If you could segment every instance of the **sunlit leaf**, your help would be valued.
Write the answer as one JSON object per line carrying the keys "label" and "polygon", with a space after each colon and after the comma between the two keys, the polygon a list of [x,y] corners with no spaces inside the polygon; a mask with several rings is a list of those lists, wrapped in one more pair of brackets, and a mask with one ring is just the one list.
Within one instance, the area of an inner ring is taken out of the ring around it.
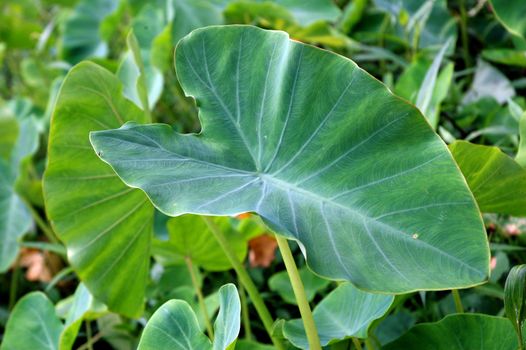
{"label": "sunlit leaf", "polygon": [[130,316],[140,316],[143,305],[143,300],[149,265],[151,232],[153,224],[153,209],[143,193],[125,186],[109,167],[98,159],[90,146],[88,136],[89,131],[115,128],[130,120],[146,123],[147,119],[141,110],[122,96],[122,88],[117,78],[106,70],[92,63],[81,63],[71,70],[63,83],[54,113],[51,127],[48,164],[44,179],[44,191],[47,213],[59,238],[65,243],[68,253],[68,260],[92,294],[112,310]]}

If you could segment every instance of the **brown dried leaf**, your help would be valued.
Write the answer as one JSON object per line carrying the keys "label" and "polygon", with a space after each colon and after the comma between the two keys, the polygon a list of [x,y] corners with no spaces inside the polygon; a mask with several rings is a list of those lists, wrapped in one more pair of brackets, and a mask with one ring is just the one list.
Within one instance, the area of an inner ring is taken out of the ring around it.
{"label": "brown dried leaf", "polygon": [[273,236],[266,234],[259,236],[254,238],[249,241],[249,261],[251,267],[268,267],[272,262],[275,258],[275,251],[277,247],[277,242]]}

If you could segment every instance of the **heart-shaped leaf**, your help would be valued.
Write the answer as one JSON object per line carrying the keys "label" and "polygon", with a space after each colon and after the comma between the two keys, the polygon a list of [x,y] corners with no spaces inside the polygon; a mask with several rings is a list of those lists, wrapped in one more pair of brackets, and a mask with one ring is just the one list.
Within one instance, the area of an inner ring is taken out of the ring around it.
{"label": "heart-shaped leaf", "polygon": [[457,350],[473,349],[482,350],[517,350],[518,344],[513,327],[509,320],[505,318],[478,314],[454,314],[447,316],[439,322],[420,324],[414,327],[408,332],[398,339],[384,347],[385,350]]}
{"label": "heart-shaped leaf", "polygon": [[516,161],[504,153],[499,148],[492,146],[478,145],[463,141],[457,141],[450,145],[450,149],[466,179],[477,201],[482,212],[510,214],[511,215],[522,216],[526,215],[526,170],[521,167]]}
{"label": "heart-shaped leaf", "polygon": [[[319,334],[321,345],[324,346],[334,341],[350,337],[367,338],[367,332],[370,325],[373,321],[381,317],[387,312],[395,297],[388,295],[374,294],[361,291],[348,283],[341,285],[333,291],[319,303],[313,311],[313,315]],[[285,337],[293,344],[302,349],[308,349],[308,343],[303,324],[302,319],[297,319],[285,322],[283,330]]]}
{"label": "heart-shaped leaf", "polygon": [[240,312],[241,306],[236,287],[230,283],[219,289],[220,310],[214,326],[215,338],[213,344],[200,329],[195,314],[186,301],[176,300],[171,300],[162,305],[152,316],[144,330],[138,348],[140,350],[207,350],[226,350],[237,338],[240,327]]}
{"label": "heart-shaped leaf", "polygon": [[445,145],[415,108],[392,95],[383,85],[345,58],[289,39],[286,33],[264,30],[247,26],[222,26],[196,30],[180,42],[176,50],[176,68],[180,82],[186,94],[195,97],[200,108],[202,131],[200,135],[180,135],[167,125],[142,126],[131,123],[118,130],[91,133],[91,141],[101,158],[110,164],[129,186],[142,188],[161,211],[173,216],[189,213],[212,215],[232,215],[249,211],[257,212],[275,231],[300,242],[305,249],[308,264],[317,273],[330,278],[350,280],[358,286],[370,290],[399,293],[420,289],[440,289],[472,286],[486,280],[489,267],[489,251],[481,219],[473,198]]}
{"label": "heart-shaped leaf", "polygon": [[44,194],[47,212],[57,234],[67,247],[69,261],[92,294],[112,310],[132,317],[141,315],[149,264],[151,232],[153,225],[153,208],[142,191],[127,188],[109,167],[99,160],[90,146],[88,135],[90,131],[115,128],[128,121],[148,122],[144,113],[131,102],[122,96],[122,88],[117,78],[106,70],[92,63],[86,62],[78,65],[70,71],[65,79],[58,97],[51,126],[48,162],[44,178]]}
{"label": "heart-shaped leaf", "polygon": [[56,316],[54,307],[50,300],[42,292],[34,292],[28,294],[19,300],[9,317],[2,343],[0,350],[26,350],[35,349],[58,350],[60,333],[62,332],[63,326],[58,317]]}

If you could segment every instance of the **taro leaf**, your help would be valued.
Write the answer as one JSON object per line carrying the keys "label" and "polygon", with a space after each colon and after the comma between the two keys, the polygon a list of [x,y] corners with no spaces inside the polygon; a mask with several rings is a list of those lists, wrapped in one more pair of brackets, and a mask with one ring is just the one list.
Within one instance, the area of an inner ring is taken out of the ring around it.
{"label": "taro leaf", "polygon": [[496,0],[490,0],[492,6],[494,11],[497,18],[506,29],[511,33],[526,40],[526,21],[524,21],[526,14],[526,2],[522,1]]}
{"label": "taro leaf", "polygon": [[103,42],[100,34],[98,31],[99,26],[104,18],[117,9],[118,1],[112,0],[81,0],[76,6],[70,17],[65,21],[63,31],[62,53],[67,60],[72,63],[76,63],[88,57],[103,57],[107,55],[108,49],[107,44]]}
{"label": "taro leaf", "polygon": [[[375,294],[364,292],[356,288],[349,283],[344,283],[334,290],[317,305],[313,311],[313,315],[319,334],[321,345],[324,346],[332,342],[350,337],[367,338],[368,329],[373,321],[383,316],[389,309],[395,297],[389,295]],[[308,349],[308,343],[303,324],[302,319],[296,319],[285,322],[283,330],[284,336],[293,344],[302,349]]]}
{"label": "taro leaf", "polygon": [[179,350],[198,350],[211,349],[211,342],[200,330],[195,314],[189,305],[185,301],[177,300],[170,300],[161,306],[153,315],[145,327],[138,346],[138,350],[162,350],[166,349]]}
{"label": "taro leaf", "polygon": [[171,300],[162,305],[153,315],[147,324],[142,334],[138,348],[140,350],[147,350],[151,349],[160,350],[168,349],[173,350],[207,350],[225,350],[234,342],[238,335],[240,326],[240,303],[236,287],[231,284],[227,284],[219,289],[220,310],[214,326],[216,334],[213,346],[208,338],[200,330],[195,313],[186,301],[178,300]]}
{"label": "taro leaf", "polygon": [[0,272],[5,272],[15,260],[19,250],[18,240],[32,227],[32,218],[30,210],[16,191],[16,183],[19,178],[21,162],[36,151],[38,144],[38,132],[36,124],[32,117],[25,115],[24,110],[19,110],[15,107],[25,105],[19,104],[16,99],[8,108],[17,117],[0,117],[0,127],[6,127],[6,132],[14,132],[14,137],[10,136],[6,137],[1,144],[5,149],[0,156]]}
{"label": "taro leaf", "polygon": [[482,51],[482,57],[487,60],[502,64],[522,67],[526,67],[526,50],[502,49],[486,49]]}
{"label": "taro leaf", "polygon": [[[449,88],[452,78],[454,69],[454,65],[450,63],[445,66],[436,77],[434,82],[430,85],[426,79],[429,75],[435,76],[437,72],[433,72],[432,63],[422,57],[414,61],[403,73],[400,77],[395,87],[395,93],[413,103],[416,104],[419,96],[428,96],[427,111],[421,110],[434,128],[437,127],[440,109],[440,105],[447,96]],[[439,63],[436,58],[433,63]]]}
{"label": "taro leaf", "polygon": [[60,350],[67,350],[72,348],[83,320],[92,312],[99,313],[104,313],[105,307],[96,301],[84,285],[85,284],[80,283],[73,296],[71,305],[68,311],[64,328],[60,336],[59,345]]}
{"label": "taro leaf", "polygon": [[479,58],[477,65],[475,74],[472,85],[464,97],[462,101],[463,104],[468,104],[479,100],[485,97],[492,97],[501,104],[505,103],[509,99],[515,96],[516,92],[508,78],[496,68],[480,59]]}
{"label": "taro leaf", "polygon": [[19,248],[18,239],[30,229],[32,224],[31,214],[26,205],[14,190],[15,180],[15,176],[5,160],[0,159],[0,272],[5,272],[15,260],[18,254]]}
{"label": "taro leaf", "polygon": [[504,153],[499,148],[492,146],[478,145],[463,141],[457,141],[450,145],[450,149],[475,197],[482,212],[508,214],[518,216],[522,216],[526,215],[526,170],[521,167],[516,161]]}
{"label": "taro leaf", "polygon": [[148,3],[134,19],[132,24],[133,32],[129,34],[127,41],[129,50],[125,55],[117,71],[117,75],[124,85],[124,94],[137,105],[143,108],[152,108],[158,100],[161,95],[164,81],[163,76],[159,69],[152,64],[152,46],[155,39],[162,31],[167,23],[161,8],[160,9]]}
{"label": "taro leaf", "polygon": [[240,322],[241,306],[239,296],[236,287],[232,284],[226,284],[219,289],[219,295],[220,305],[219,312],[214,324],[214,333],[213,350],[224,350],[229,348],[236,340],[240,330]]}
{"label": "taro leaf", "polygon": [[[223,271],[232,268],[230,261],[226,256],[215,238],[202,218],[194,215],[186,215],[179,217],[170,219],[167,224],[169,235],[169,244],[172,250],[186,257],[190,257],[193,263],[209,271]],[[247,253],[247,243],[245,237],[240,233],[232,230],[228,218],[215,218],[217,225],[221,227],[232,249],[240,260],[243,261]]]}
{"label": "taro leaf", "polygon": [[[288,303],[293,304],[297,304],[288,273],[286,271],[282,271],[275,274],[269,279],[268,283],[271,290],[276,292]],[[300,277],[303,283],[308,302],[312,301],[318,291],[328,286],[330,282],[329,280],[321,278],[312,273],[308,268],[301,268],[299,271]]]}
{"label": "taro leaf", "polygon": [[245,26],[223,26],[196,30],[180,42],[176,50],[176,70],[185,93],[197,99],[203,131],[198,135],[181,135],[165,124],[142,126],[130,123],[117,130],[92,133],[91,140],[94,147],[128,185],[141,188],[161,211],[172,216],[190,213],[209,215],[232,215],[250,211],[258,213],[273,229],[291,239],[297,240],[305,248],[308,264],[317,274],[336,279],[347,279],[364,289],[398,293],[419,289],[438,289],[465,287],[482,283],[488,277],[489,253],[481,218],[473,198],[445,145],[415,108],[392,95],[387,88],[346,58],[289,39],[286,33]]}
{"label": "taro leaf", "polygon": [[95,297],[114,311],[133,317],[141,314],[149,264],[149,248],[153,223],[153,209],[143,192],[125,186],[109,167],[98,159],[89,144],[88,133],[93,130],[109,129],[117,127],[130,120],[141,122],[148,121],[142,111],[121,95],[122,88],[117,78],[106,70],[92,63],[86,62],[75,66],[66,77],[56,104],[51,127],[47,169],[44,178],[44,194],[47,212],[57,234],[67,247],[69,261],[86,286]]}
{"label": "taro leaf", "polygon": [[386,350],[462,350],[466,349],[489,350],[517,350],[518,344],[512,324],[505,318],[479,314],[454,314],[447,316],[443,319],[437,322],[420,324],[414,327],[408,332],[398,339],[382,348]]}
{"label": "taro leaf", "polygon": [[518,150],[515,158],[516,162],[522,166],[522,167],[526,167],[526,112],[525,110],[519,120],[519,130],[520,140]]}
{"label": "taro leaf", "polygon": [[2,344],[0,350],[32,350],[36,349],[49,350],[58,350],[59,339],[63,326],[58,317],[56,316],[54,307],[50,300],[42,292],[33,292],[26,295],[18,301],[8,320]]}
{"label": "taro leaf", "polygon": [[172,43],[177,43],[181,38],[189,33],[193,30],[202,27],[212,25],[221,24],[223,20],[221,13],[210,1],[204,0],[178,0],[173,2],[174,10],[174,18],[172,24]]}
{"label": "taro leaf", "polygon": [[[426,73],[422,84],[418,92],[416,103],[416,107],[419,108],[422,113],[430,122],[432,126],[436,129],[438,121],[437,105],[432,103],[433,101],[433,96],[435,91],[439,90],[446,91],[448,90],[451,80],[453,69],[450,67],[447,82],[447,87],[440,89],[437,88],[437,79],[440,67],[446,51],[452,42],[450,38],[442,47],[434,59]],[[442,101],[438,101],[439,104]]]}
{"label": "taro leaf", "polygon": [[341,14],[341,11],[332,0],[274,0],[274,2],[282,6],[291,12],[300,25],[307,26],[317,21],[323,20],[335,22]]}
{"label": "taro leaf", "polygon": [[399,337],[413,327],[416,321],[415,316],[410,313],[405,311],[403,311],[390,315],[381,321],[378,326],[374,328],[374,337],[378,340],[380,344],[384,345],[391,342]]}
{"label": "taro leaf", "polygon": [[526,265],[518,265],[513,267],[510,271],[505,284],[504,300],[505,304],[506,315],[511,321],[519,338],[526,318]]}

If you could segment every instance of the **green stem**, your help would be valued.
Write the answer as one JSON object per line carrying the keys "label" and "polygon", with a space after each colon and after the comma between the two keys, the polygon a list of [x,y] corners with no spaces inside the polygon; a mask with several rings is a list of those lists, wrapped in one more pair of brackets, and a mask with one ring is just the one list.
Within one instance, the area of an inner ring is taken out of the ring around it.
{"label": "green stem", "polygon": [[61,272],[57,273],[44,289],[44,292],[49,292],[57,283],[61,281],[64,277],[73,272],[73,268],[69,266],[59,271]]}
{"label": "green stem", "polygon": [[464,313],[464,310],[459,292],[455,289],[452,290],[452,294],[454,301],[457,314],[458,313]]}
{"label": "green stem", "polygon": [[196,276],[192,261],[190,257],[186,256],[185,259],[186,264],[191,277],[192,283],[198,298],[199,305],[204,318],[205,323],[209,337],[213,340],[214,336],[213,329],[207,310],[203,295]]}
{"label": "green stem", "polygon": [[272,334],[273,320],[267,307],[245,268],[232,249],[222,231],[210,217],[202,216],[203,219],[215,237],[237,274],[239,279],[244,286],[252,302],[262,321],[264,326],[274,345],[279,350],[284,350],[285,348],[279,339],[275,338]]}
{"label": "green stem", "polygon": [[519,322],[518,321],[517,329],[517,333],[519,342],[519,346],[518,350],[524,350],[524,342],[522,334],[522,328]]}
{"label": "green stem", "polygon": [[245,339],[250,341],[251,339],[252,341],[252,334],[249,315],[248,304],[244,287],[239,278],[238,279],[239,290],[241,305],[242,317],[245,335]]}
{"label": "green stem", "polygon": [[365,339],[365,343],[366,347],[367,350],[375,350],[375,348],[371,341],[371,338],[369,337]]}
{"label": "green stem", "polygon": [[85,323],[86,327],[87,340],[86,345],[87,345],[87,349],[92,350],[93,350],[93,341],[91,325],[91,321],[87,320]]}
{"label": "green stem", "polygon": [[309,303],[297,267],[286,238],[276,235],[277,242],[287,270],[293,289],[303,322],[309,345],[309,350],[321,350],[321,346],[317,330]]}
{"label": "green stem", "polygon": [[357,350],[363,350],[362,346],[360,342],[357,338],[353,337],[351,338],[354,345]]}

